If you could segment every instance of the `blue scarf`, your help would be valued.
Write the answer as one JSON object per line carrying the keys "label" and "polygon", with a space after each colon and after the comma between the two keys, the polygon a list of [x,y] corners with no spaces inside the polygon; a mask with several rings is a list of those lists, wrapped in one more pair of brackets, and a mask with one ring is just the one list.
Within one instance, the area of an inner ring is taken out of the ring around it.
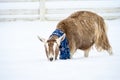
{"label": "blue scarf", "polygon": [[[58,58],[63,59],[70,59],[70,53],[69,44],[67,38],[65,36],[65,39],[61,42],[59,47],[60,51],[60,57]],[[59,37],[63,35],[65,33],[61,31],[62,30],[56,29],[52,34],[52,35],[50,36],[55,35]]]}

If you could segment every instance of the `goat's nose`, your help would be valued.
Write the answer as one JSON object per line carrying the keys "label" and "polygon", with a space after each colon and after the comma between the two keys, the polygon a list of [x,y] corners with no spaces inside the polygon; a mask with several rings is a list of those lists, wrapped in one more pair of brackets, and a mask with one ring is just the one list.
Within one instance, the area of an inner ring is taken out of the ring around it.
{"label": "goat's nose", "polygon": [[53,58],[50,58],[50,61],[53,61]]}

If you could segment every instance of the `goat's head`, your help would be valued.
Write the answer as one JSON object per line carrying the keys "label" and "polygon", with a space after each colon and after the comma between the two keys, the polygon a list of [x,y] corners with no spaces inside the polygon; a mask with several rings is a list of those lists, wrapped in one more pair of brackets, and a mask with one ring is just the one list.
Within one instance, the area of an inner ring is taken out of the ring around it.
{"label": "goat's head", "polygon": [[59,37],[55,38],[52,38],[56,36],[52,36],[47,40],[38,36],[38,38],[41,42],[45,43],[44,44],[46,55],[49,61],[50,60],[51,61],[56,60],[59,53],[59,48],[61,41],[63,41],[65,37],[65,34],[62,35],[62,36],[58,38]]}

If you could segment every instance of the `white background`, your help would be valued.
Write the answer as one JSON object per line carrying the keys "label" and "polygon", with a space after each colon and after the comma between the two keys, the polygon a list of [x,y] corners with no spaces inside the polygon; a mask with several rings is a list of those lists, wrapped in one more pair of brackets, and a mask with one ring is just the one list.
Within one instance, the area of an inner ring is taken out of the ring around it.
{"label": "white background", "polygon": [[79,50],[77,50],[77,51],[71,60],[58,60],[53,62],[49,62],[46,57],[43,44],[37,39],[37,35],[41,36],[47,39],[54,29],[58,22],[49,21],[45,22],[41,22],[37,21],[29,22],[20,21],[16,22],[1,22],[0,25],[0,80],[114,80],[119,80],[120,78],[120,51],[120,47],[119,43],[120,39],[119,35],[120,33],[120,29],[119,24],[120,26],[120,22],[119,18],[118,20],[112,20],[108,21],[108,19],[106,22],[108,26],[108,36],[110,43],[113,48],[114,55],[110,57],[106,51],[101,52],[97,52],[95,48],[91,50],[88,58],[84,58],[83,56],[83,52]]}
{"label": "white background", "polygon": [[[33,21],[29,22],[25,21],[5,22],[0,22],[0,80],[120,80],[120,42],[120,19],[115,19],[117,20],[107,20],[105,21],[108,27],[107,34],[108,32],[108,38],[113,49],[113,55],[111,56],[110,57],[106,51],[101,52],[97,52],[95,48],[91,50],[88,58],[84,58],[83,53],[83,51],[79,50],[78,49],[72,59],[68,60],[59,60],[59,59],[53,62],[49,62],[46,57],[44,49],[44,45],[37,39],[37,35],[38,35],[47,39],[51,33],[55,30],[58,21],[46,21],[42,22],[38,21]],[[48,4],[47,8],[54,8],[54,7],[50,5]],[[0,5],[1,7],[0,8],[7,9],[8,7],[7,8],[2,5]],[[13,8],[19,8],[19,5],[18,7],[14,7],[10,6]],[[35,9],[35,6],[31,7]],[[107,3],[102,4],[103,5]],[[97,4],[96,7],[98,7]]]}

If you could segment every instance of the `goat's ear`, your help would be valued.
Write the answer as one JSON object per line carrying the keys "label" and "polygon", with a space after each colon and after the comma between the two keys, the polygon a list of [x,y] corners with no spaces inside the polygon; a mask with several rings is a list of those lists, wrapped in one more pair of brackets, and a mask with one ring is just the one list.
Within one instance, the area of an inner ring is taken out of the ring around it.
{"label": "goat's ear", "polygon": [[60,42],[64,40],[66,35],[64,33],[62,36],[57,39],[56,40],[59,45],[60,45]]}
{"label": "goat's ear", "polygon": [[42,38],[38,36],[37,36],[40,41],[44,43],[46,42],[46,39]]}

